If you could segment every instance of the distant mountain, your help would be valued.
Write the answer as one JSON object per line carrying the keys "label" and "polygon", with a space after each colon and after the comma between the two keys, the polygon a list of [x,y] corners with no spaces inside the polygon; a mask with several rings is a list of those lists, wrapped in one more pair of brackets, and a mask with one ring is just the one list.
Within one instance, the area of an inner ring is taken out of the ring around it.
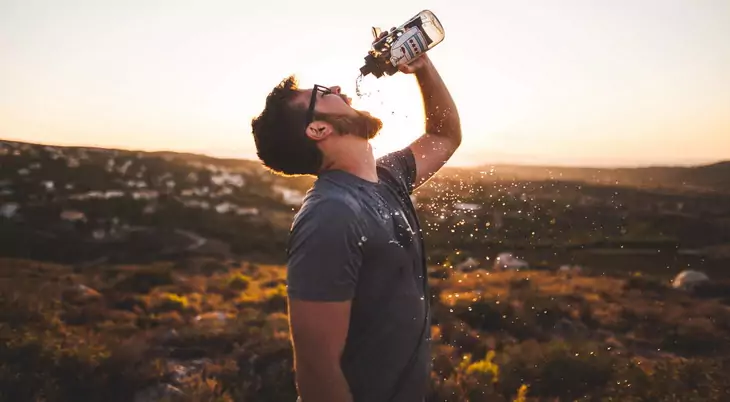
{"label": "distant mountain", "polygon": [[448,170],[452,173],[467,173],[497,180],[524,181],[554,180],[569,181],[581,181],[593,184],[606,184],[646,188],[662,188],[681,191],[730,192],[730,160],[707,165],[687,167],[678,167],[662,166],[631,168],[586,168],[547,166],[485,165],[474,168],[453,168]]}

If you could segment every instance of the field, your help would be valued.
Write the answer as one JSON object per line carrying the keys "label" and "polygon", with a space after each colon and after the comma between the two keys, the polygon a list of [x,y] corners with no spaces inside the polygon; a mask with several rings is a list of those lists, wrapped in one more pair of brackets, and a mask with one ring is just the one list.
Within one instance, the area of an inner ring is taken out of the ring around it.
{"label": "field", "polygon": [[[286,293],[283,267],[205,259],[143,265],[94,267],[90,269],[4,258],[0,263],[0,311],[2,324],[0,354],[0,401],[157,401],[164,397],[187,401],[278,401],[295,399],[286,311]],[[686,401],[724,400],[730,393],[730,313],[727,287],[698,296],[672,289],[667,284],[639,276],[623,279],[544,272],[457,272],[441,267],[432,267],[434,321],[432,326],[434,363],[430,401],[513,401],[521,391],[527,400]]]}
{"label": "field", "polygon": [[[0,308],[0,402],[292,401],[296,400],[288,326],[284,249],[291,219],[311,180],[278,178],[251,161],[223,160],[195,155],[44,146],[0,141]],[[447,169],[413,194],[426,236],[432,296],[433,370],[428,402],[599,401],[730,401],[730,163],[698,167],[602,170],[499,166],[470,169]],[[711,279],[691,291],[672,288],[672,278],[685,269],[701,270]],[[529,264],[529,269],[502,271],[492,269],[496,255],[509,251]],[[560,271],[563,265],[580,266],[579,271]]]}

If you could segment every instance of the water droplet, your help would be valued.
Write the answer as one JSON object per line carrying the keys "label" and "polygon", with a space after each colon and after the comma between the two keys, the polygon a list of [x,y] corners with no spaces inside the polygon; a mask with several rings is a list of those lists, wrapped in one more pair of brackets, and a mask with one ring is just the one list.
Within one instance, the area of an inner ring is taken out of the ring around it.
{"label": "water droplet", "polygon": [[367,241],[367,237],[363,236],[362,235],[361,240],[362,242],[366,242]]}
{"label": "water droplet", "polygon": [[361,88],[362,82],[364,77],[361,73],[357,78],[356,80],[356,84],[355,88],[356,90],[356,94],[358,97],[362,97],[363,95]]}

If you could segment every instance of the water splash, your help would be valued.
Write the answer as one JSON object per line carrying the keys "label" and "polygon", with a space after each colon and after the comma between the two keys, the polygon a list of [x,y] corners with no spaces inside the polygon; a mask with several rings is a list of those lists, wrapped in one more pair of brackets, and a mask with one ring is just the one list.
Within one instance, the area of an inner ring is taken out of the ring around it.
{"label": "water splash", "polygon": [[[371,97],[374,91],[379,93],[381,91],[377,87],[374,80],[369,80],[370,82],[365,86],[365,78],[361,73],[356,79],[355,86],[355,90],[356,96],[360,99],[367,97]],[[365,90],[368,88],[372,88],[374,89]]]}
{"label": "water splash", "polygon": [[362,89],[361,90],[362,82],[364,77],[361,73],[356,79],[355,88],[356,91],[356,95],[360,98],[364,97],[363,96]]}

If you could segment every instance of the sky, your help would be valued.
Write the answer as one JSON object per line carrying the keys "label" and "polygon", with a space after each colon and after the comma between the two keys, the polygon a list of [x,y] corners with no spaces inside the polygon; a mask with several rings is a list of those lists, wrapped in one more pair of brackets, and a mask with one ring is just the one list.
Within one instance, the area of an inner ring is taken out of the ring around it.
{"label": "sky", "polygon": [[362,88],[372,95],[360,99],[355,96],[355,81],[371,41],[371,26],[396,27],[424,9],[432,10],[444,26],[446,38],[428,53],[455,99],[462,120],[463,142],[450,165],[502,163],[596,166],[679,165],[706,163],[730,159],[730,0],[510,0],[421,0],[350,2],[338,0],[283,1],[221,0],[190,1],[180,0],[0,0],[0,138],[50,144],[194,152],[223,157],[256,158],[249,122],[262,110],[266,94],[284,77],[296,73],[302,85],[339,85],[354,98],[353,106],[370,111],[384,120],[384,128],[373,144],[377,156],[407,145],[423,133],[423,109],[416,78],[404,74],[366,79]]}

